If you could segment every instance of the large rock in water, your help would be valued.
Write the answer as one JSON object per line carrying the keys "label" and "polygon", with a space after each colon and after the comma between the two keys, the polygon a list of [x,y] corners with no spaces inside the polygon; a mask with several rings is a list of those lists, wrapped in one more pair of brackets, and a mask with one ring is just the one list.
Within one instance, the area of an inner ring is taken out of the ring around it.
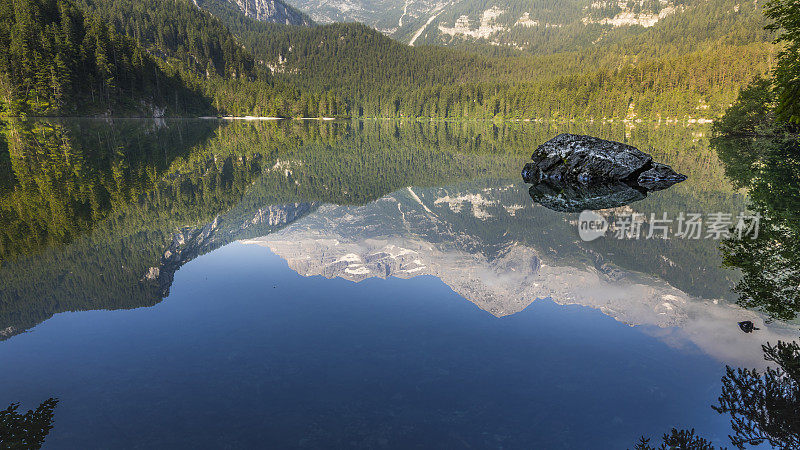
{"label": "large rock in water", "polygon": [[550,209],[563,212],[576,212],[587,209],[602,209],[620,206],[645,198],[648,191],[662,190],[686,179],[685,175],[677,173],[669,166],[653,161],[651,156],[631,146],[622,143],[573,134],[561,134],[538,147],[532,156],[533,161],[525,165],[521,174],[526,182],[535,184],[530,188],[530,195],[537,202]]}
{"label": "large rock in water", "polygon": [[[673,171],[669,166],[653,162],[651,156],[631,146],[622,143],[586,136],[570,134],[562,134],[537,147],[532,156],[533,162],[526,164],[522,174],[526,182],[535,183],[542,181],[577,181],[583,183],[605,183],[618,181],[640,186],[639,176],[646,174],[642,180],[646,184],[663,188],[687,178]],[[649,189],[646,185],[640,185],[645,189]]]}

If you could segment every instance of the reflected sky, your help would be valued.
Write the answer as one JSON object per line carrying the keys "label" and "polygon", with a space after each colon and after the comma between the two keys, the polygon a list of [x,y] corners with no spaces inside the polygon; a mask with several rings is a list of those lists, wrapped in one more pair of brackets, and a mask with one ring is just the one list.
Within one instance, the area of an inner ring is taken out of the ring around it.
{"label": "reflected sky", "polygon": [[372,279],[360,283],[297,275],[281,258],[259,247],[233,244],[185,265],[178,273],[169,299],[153,307],[127,311],[101,311],[59,314],[30,333],[20,334],[0,347],[0,358],[15,370],[4,373],[1,394],[29,403],[54,394],[62,398],[47,445],[56,448],[128,447],[135,441],[140,447],[311,446],[340,445],[370,447],[446,446],[547,447],[623,448],[643,433],[661,433],[665,424],[694,427],[720,442],[727,432],[727,420],[710,412],[708,405],[716,398],[722,365],[691,346],[673,349],[641,328],[626,326],[593,309],[538,301],[518,314],[498,318],[470,304],[435,277]]}

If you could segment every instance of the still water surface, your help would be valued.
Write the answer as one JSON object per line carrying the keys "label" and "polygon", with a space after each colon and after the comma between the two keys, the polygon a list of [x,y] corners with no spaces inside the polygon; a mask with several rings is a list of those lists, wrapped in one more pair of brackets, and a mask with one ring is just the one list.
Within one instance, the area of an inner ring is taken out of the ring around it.
{"label": "still water surface", "polygon": [[[717,240],[579,240],[574,215],[553,211],[533,202],[518,172],[535,146],[561,132],[578,132],[629,142],[690,176],[688,181],[607,213],[739,212],[745,209],[745,194],[730,183],[703,127],[434,124],[388,122],[225,124],[206,121],[69,121],[8,124],[0,163],[3,233],[0,237],[0,403],[20,402],[28,410],[50,396],[60,399],[45,448],[237,448],[244,447],[631,448],[640,435],[657,437],[672,427],[693,428],[713,442],[727,444],[728,419],[713,412],[725,365],[763,367],[761,343],[794,337],[796,327],[734,306],[737,271],[721,267]],[[750,319],[763,330],[744,335],[735,324]]]}

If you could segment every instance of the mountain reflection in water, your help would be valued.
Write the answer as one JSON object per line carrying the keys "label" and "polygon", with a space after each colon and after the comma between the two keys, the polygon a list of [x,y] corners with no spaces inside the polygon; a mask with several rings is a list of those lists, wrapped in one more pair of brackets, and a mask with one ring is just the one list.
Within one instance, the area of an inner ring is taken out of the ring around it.
{"label": "mountain reflection in water", "polygon": [[[619,266],[602,258],[590,244],[576,239],[573,220],[559,220],[553,212],[525,203],[525,184],[469,183],[445,188],[407,189],[397,191],[365,206],[324,206],[277,232],[242,242],[266,247],[286,260],[291,268],[303,276],[338,277],[357,282],[373,277],[407,278],[430,275],[440,279],[457,293],[493,315],[501,317],[520,312],[537,299],[549,298],[560,304],[575,304],[595,308],[623,323],[658,327],[648,331],[676,346],[691,343],[719,360],[750,366],[763,366],[760,350],[761,340],[793,339],[795,330],[781,324],[765,324],[760,316],[720,299],[706,299],[689,294],[655,276]],[[742,333],[736,325],[737,320],[751,320],[764,328],[756,340]],[[562,245],[557,251],[529,231],[545,225],[551,240],[560,235]],[[515,223],[523,224],[520,230],[512,229]]]}

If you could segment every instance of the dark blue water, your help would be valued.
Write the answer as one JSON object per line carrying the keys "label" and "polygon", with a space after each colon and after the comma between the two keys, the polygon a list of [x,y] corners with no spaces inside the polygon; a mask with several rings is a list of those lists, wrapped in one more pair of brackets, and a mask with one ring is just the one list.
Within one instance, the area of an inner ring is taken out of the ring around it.
{"label": "dark blue water", "polygon": [[233,447],[624,448],[631,447],[640,435],[658,436],[672,427],[693,427],[716,442],[724,442],[729,424],[708,407],[717,398],[723,365],[691,347],[673,349],[641,328],[622,324],[593,309],[539,300],[520,313],[498,319],[468,302],[434,277],[371,279],[361,282],[300,276],[267,249],[234,243],[190,262],[178,272],[169,297],[154,307],[131,310],[63,313],[0,344],[0,399],[16,399],[29,409],[51,395],[60,398],[47,448],[229,448]]}

